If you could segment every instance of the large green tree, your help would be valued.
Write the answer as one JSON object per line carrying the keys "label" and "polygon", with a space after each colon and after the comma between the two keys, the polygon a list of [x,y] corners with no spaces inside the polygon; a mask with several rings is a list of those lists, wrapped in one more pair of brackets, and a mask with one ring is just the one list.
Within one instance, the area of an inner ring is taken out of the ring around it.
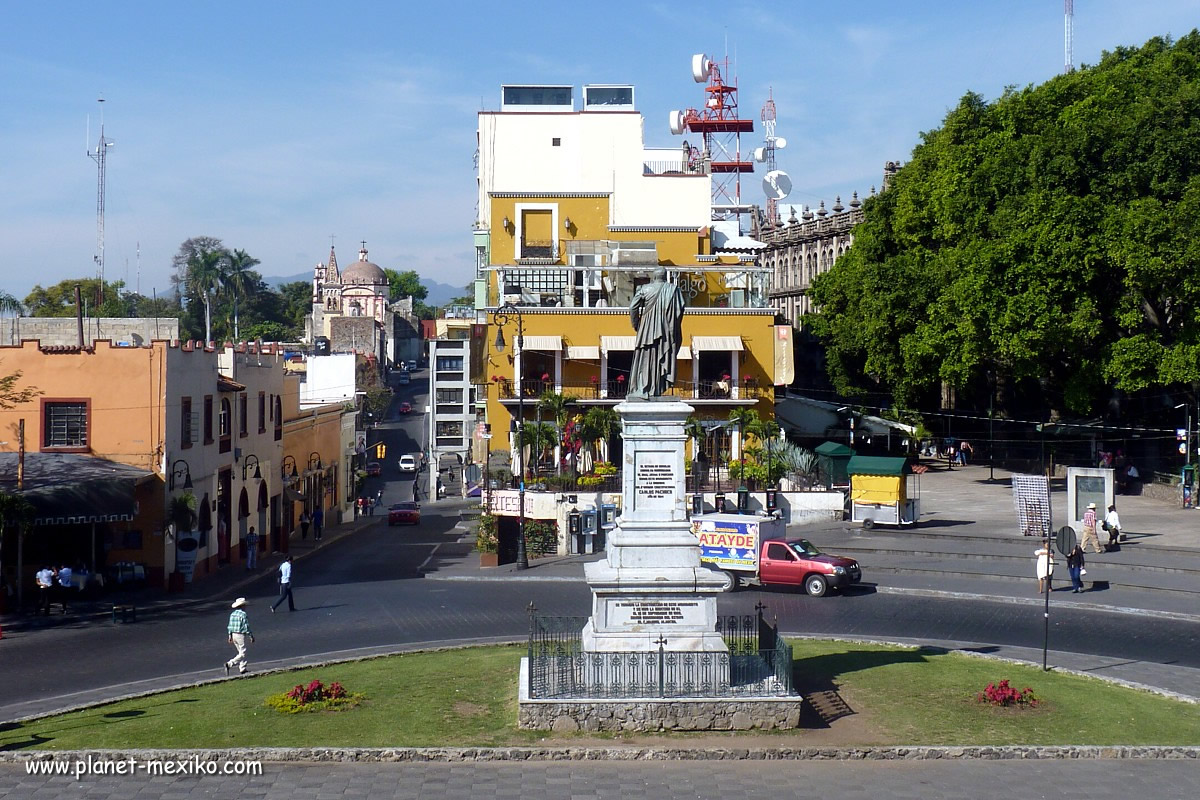
{"label": "large green tree", "polygon": [[1141,47],[1106,53],[1099,64],[1020,91],[1010,90],[992,104],[968,93],[948,115],[940,128],[927,133],[887,190],[864,203],[865,221],[855,229],[855,244],[813,287],[812,298],[820,309],[812,328],[826,343],[831,379],[844,394],[885,389],[906,405],[930,400],[942,385],[963,389],[989,380],[1036,385],[1052,408],[1088,414],[1101,406],[1110,384],[1126,392],[1200,382],[1200,66],[1200,34],[1194,31],[1177,42],[1156,38]]}
{"label": "large green tree", "polygon": [[[87,317],[124,317],[131,316],[129,303],[124,299],[124,283],[120,281],[112,282],[104,281],[102,294],[100,279],[91,278],[65,279],[47,288],[36,284],[22,304],[30,317],[53,317],[74,316],[76,312],[74,292],[76,287],[80,287],[80,293]],[[102,302],[98,307],[95,302],[97,296],[102,296]]]}
{"label": "large green tree", "polygon": [[435,310],[424,302],[428,295],[428,290],[420,281],[420,277],[416,271],[410,270],[402,272],[391,269],[383,269],[389,281],[389,300],[393,301],[411,296],[413,300],[413,313],[421,319],[433,319]]}

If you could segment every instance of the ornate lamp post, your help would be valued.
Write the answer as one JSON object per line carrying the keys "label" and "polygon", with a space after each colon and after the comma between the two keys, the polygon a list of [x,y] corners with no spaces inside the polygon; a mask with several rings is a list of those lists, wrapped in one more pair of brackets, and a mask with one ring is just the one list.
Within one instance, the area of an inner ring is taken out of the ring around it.
{"label": "ornate lamp post", "polygon": [[[243,465],[243,481],[247,480],[248,476],[254,479],[261,479],[262,476],[258,456],[251,454],[245,458]],[[249,470],[253,465],[253,474],[249,476]]]}
{"label": "ornate lamp post", "polygon": [[[190,468],[185,459],[177,459],[172,465],[170,473],[169,490],[175,490],[175,482],[177,478],[183,478],[182,488],[188,490],[192,489],[193,485],[190,473]],[[183,467],[177,467],[182,463]]]}
{"label": "ornate lamp post", "polygon": [[[524,395],[521,384],[523,373],[517,376],[518,413],[517,440],[519,472],[518,493],[518,523],[517,568],[521,570],[529,568],[525,536],[524,496],[525,490],[524,425]],[[520,359],[524,350],[523,329],[523,316],[518,307],[509,302],[498,308],[493,314],[493,320],[498,329],[494,345],[497,352],[502,353],[505,348],[503,329],[514,316],[516,323],[515,358]],[[520,372],[520,360],[514,362],[516,366],[516,372]]]}

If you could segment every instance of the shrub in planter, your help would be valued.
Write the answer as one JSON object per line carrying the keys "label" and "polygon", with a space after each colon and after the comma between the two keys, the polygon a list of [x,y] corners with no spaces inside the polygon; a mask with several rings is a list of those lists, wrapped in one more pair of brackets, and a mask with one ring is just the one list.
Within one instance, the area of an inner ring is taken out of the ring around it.
{"label": "shrub in planter", "polygon": [[475,549],[482,553],[498,553],[497,521],[495,516],[489,513],[485,513],[480,516],[476,538]]}

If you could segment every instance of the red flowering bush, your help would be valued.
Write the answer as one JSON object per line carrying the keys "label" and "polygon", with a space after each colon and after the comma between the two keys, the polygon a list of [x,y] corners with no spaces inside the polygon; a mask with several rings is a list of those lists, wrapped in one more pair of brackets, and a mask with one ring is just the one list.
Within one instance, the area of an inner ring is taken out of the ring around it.
{"label": "red flowering bush", "polygon": [[625,380],[625,376],[623,375],[618,375],[616,380],[620,383],[623,383]]}
{"label": "red flowering bush", "polygon": [[591,383],[594,384],[598,383],[598,376],[594,375],[592,375],[590,379]]}
{"label": "red flowering bush", "polygon": [[351,694],[338,682],[332,682],[326,686],[319,680],[314,679],[306,685],[298,684],[288,692],[269,696],[265,704],[283,713],[296,713],[304,711],[331,710],[358,705],[366,697],[360,693]]}
{"label": "red flowering bush", "polygon": [[752,380],[752,376],[748,374],[743,376],[743,382],[749,382]]}
{"label": "red flowering bush", "polygon": [[1028,687],[1018,690],[1010,686],[1009,680],[1003,680],[998,684],[989,683],[983,691],[977,694],[976,701],[1002,707],[1018,706],[1023,707],[1034,707],[1040,702],[1034,695],[1032,689]]}
{"label": "red flowering bush", "polygon": [[549,381],[551,376],[547,373],[543,373],[541,377],[542,382],[543,381]]}

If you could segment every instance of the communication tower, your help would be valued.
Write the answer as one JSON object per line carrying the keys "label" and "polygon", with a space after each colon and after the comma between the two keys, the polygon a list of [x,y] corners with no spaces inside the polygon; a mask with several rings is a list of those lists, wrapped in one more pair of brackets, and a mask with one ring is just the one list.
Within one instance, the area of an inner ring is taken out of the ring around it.
{"label": "communication tower", "polygon": [[769,224],[779,224],[778,202],[790,193],[792,186],[790,178],[786,172],[777,169],[776,160],[776,150],[785,148],[788,142],[785,138],[776,136],[776,109],[773,99],[773,93],[770,89],[768,99],[764,104],[760,115],[764,126],[764,146],[755,149],[753,155],[756,162],[765,164],[767,171],[762,183],[764,193],[767,197],[766,218]]}
{"label": "communication tower", "polygon": [[[753,161],[743,160],[740,144],[740,134],[753,132],[753,120],[739,118],[737,110],[737,85],[726,81],[720,66],[701,53],[692,56],[692,76],[695,82],[705,84],[705,101],[702,108],[672,111],[670,115],[670,131],[677,135],[689,131],[701,135],[703,142],[702,158],[709,167],[712,178],[712,214],[714,220],[739,218],[742,213],[749,213],[751,206],[742,204],[740,174],[753,172]],[[727,71],[729,65],[727,59],[724,63]]]}
{"label": "communication tower", "polygon": [[1073,71],[1073,0],[1064,0],[1064,74],[1068,74]]}
{"label": "communication tower", "polygon": [[106,155],[107,149],[115,144],[112,140],[107,140],[104,133],[103,104],[105,99],[101,97],[96,101],[100,104],[100,137],[95,150],[88,149],[87,154],[97,165],[97,246],[94,261],[97,267],[97,276],[99,280],[97,289],[96,304],[97,308],[103,302],[105,262],[104,257],[106,162]]}

